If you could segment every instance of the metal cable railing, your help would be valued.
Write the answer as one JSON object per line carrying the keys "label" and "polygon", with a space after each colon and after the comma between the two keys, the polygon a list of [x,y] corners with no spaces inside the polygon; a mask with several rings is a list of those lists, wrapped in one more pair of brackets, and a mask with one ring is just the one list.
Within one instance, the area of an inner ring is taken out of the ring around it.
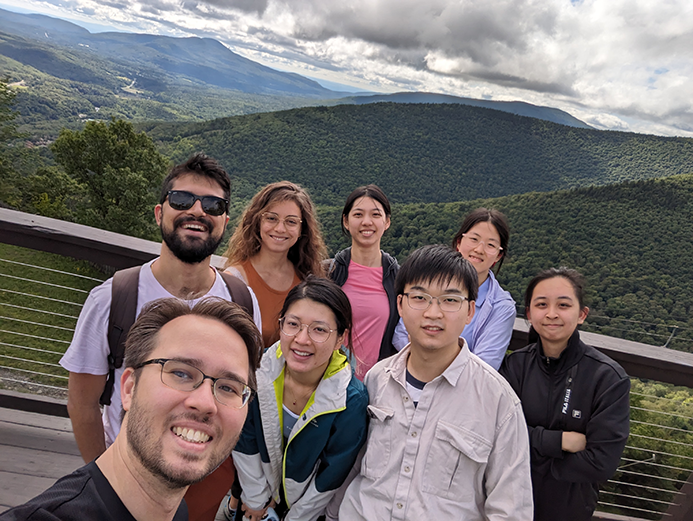
{"label": "metal cable railing", "polygon": [[[601,490],[599,508],[619,514],[657,520],[669,517],[668,510],[679,505],[685,498],[685,493],[681,490],[693,474],[693,391],[674,388],[651,382],[633,381],[633,389],[631,393],[631,432],[621,464],[615,474]],[[662,393],[667,392],[670,396],[659,396],[646,390],[655,387]]]}
{"label": "metal cable railing", "polygon": [[[32,389],[42,388],[50,391],[66,390],[68,374],[57,362],[70,343],[78,316],[78,312],[91,288],[103,280],[93,276],[5,257],[0,259],[0,340],[0,382],[9,388]],[[50,259],[50,254],[37,254],[42,257]]]}

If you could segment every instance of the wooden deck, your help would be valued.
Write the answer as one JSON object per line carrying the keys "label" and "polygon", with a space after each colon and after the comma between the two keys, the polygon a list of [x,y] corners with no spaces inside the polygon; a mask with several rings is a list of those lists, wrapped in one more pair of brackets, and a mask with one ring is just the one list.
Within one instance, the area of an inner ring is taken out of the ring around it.
{"label": "wooden deck", "polygon": [[58,478],[70,473],[83,465],[74,438],[69,419],[41,414],[4,408],[0,408],[0,512],[23,503],[42,492],[53,484]]}

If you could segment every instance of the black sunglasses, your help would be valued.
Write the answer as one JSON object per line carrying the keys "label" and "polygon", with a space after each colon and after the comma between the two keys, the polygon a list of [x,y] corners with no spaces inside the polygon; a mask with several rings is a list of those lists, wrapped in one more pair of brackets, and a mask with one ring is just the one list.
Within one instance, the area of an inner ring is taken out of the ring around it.
{"label": "black sunglasses", "polygon": [[172,190],[167,193],[169,204],[174,210],[187,210],[194,206],[196,201],[201,201],[202,210],[208,215],[219,216],[227,212],[229,203],[229,200],[214,196],[200,196],[186,191]]}

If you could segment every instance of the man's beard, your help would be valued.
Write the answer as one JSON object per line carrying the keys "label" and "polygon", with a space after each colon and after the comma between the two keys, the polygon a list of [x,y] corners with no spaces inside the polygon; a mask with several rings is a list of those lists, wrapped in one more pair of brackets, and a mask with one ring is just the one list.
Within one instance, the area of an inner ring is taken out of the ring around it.
{"label": "man's beard", "polygon": [[[217,238],[212,235],[213,225],[209,220],[203,217],[196,218],[190,217],[181,217],[174,221],[172,230],[165,230],[162,222],[160,228],[163,240],[171,252],[180,260],[185,263],[194,264],[200,263],[212,255],[222,241],[223,235],[221,235]],[[187,222],[198,222],[206,226],[209,235],[205,241],[190,239],[186,241],[177,233],[177,229]]]}
{"label": "man's beard", "polygon": [[[172,490],[180,489],[201,481],[215,470],[230,454],[238,438],[233,439],[231,444],[226,447],[219,447],[212,453],[208,457],[206,466],[201,470],[196,470],[195,462],[199,461],[198,456],[191,454],[183,455],[183,459],[189,461],[190,465],[182,469],[176,469],[167,463],[164,457],[162,444],[159,437],[167,433],[156,433],[144,407],[140,407],[135,394],[128,416],[126,431],[128,445],[146,470]],[[186,415],[191,420],[201,422],[206,421],[193,413]],[[167,418],[165,425],[171,425],[173,418]]]}

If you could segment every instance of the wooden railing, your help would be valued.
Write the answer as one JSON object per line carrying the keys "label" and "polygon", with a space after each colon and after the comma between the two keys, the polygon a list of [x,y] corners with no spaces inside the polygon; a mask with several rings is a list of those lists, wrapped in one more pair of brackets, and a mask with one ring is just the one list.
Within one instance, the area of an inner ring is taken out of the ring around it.
{"label": "wooden railing", "polygon": [[[156,257],[160,250],[161,244],[72,223],[0,208],[0,243],[8,244],[53,253],[119,269],[144,263]],[[630,376],[693,388],[693,354],[583,331],[580,336],[587,343],[594,346],[621,364]],[[15,393],[0,392],[0,407],[18,408],[47,414],[66,415],[65,405],[55,400],[44,400]],[[673,521],[689,521],[693,519],[693,474],[691,474],[676,505],[672,505],[663,516]],[[510,347],[513,350],[526,345],[528,327],[524,319],[516,319],[514,331]],[[594,519],[607,520],[635,520],[640,518],[627,517],[596,512]],[[224,261],[221,257],[213,256],[212,264],[220,267]]]}

